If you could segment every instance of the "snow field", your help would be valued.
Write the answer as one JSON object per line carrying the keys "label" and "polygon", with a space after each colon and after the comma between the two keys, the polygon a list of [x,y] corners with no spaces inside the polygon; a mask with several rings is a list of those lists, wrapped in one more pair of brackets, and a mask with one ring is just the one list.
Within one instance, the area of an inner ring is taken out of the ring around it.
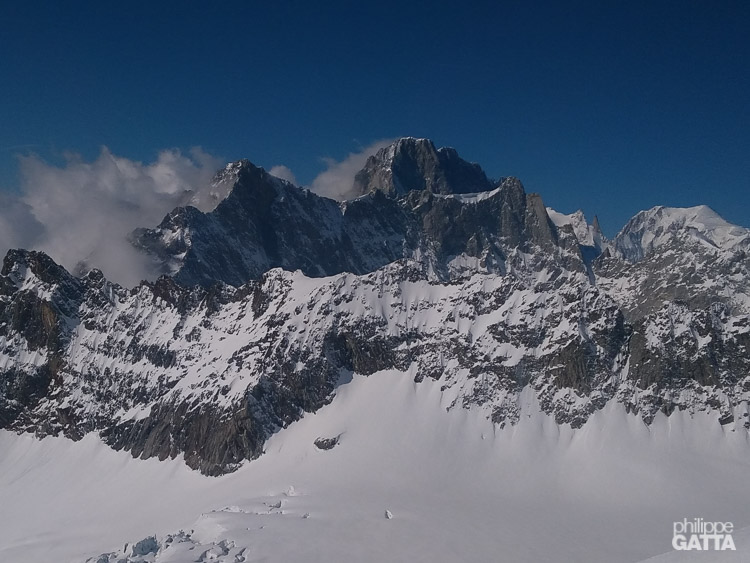
{"label": "snow field", "polygon": [[[263,456],[224,478],[206,478],[187,469],[181,461],[134,460],[126,453],[112,451],[91,435],[78,442],[0,432],[0,561],[83,561],[100,553],[115,552],[111,560],[168,562],[207,561],[507,561],[636,562],[662,553],[670,561],[673,521],[694,517],[733,522],[738,530],[750,525],[750,489],[746,486],[750,457],[747,433],[728,430],[709,415],[658,417],[650,427],[615,403],[593,415],[583,428],[575,431],[540,413],[531,393],[521,396],[521,421],[515,426],[497,430],[479,410],[447,409],[439,384],[427,381],[416,386],[411,373],[381,372],[367,377],[357,376],[340,387],[333,402],[270,438]],[[158,550],[134,558],[132,546],[154,534]],[[738,555],[750,556],[749,534],[737,532]],[[313,441],[342,435],[331,450],[318,450]]]}

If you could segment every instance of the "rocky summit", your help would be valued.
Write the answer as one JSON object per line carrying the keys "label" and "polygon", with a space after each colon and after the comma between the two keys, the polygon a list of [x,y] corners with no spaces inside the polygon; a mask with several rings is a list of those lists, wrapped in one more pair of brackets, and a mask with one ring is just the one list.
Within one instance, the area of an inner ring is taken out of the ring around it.
{"label": "rocky summit", "polygon": [[659,413],[710,411],[718,424],[742,432],[750,431],[750,230],[729,224],[707,207],[681,209],[660,207],[637,214],[612,241],[579,213],[567,215],[546,208],[539,194],[527,194],[518,178],[490,181],[479,166],[462,160],[454,149],[436,148],[429,139],[401,139],[370,157],[352,182],[359,197],[339,203],[288,183],[245,160],[231,164],[216,177],[231,190],[213,210],[204,212],[189,206],[175,209],[158,225],[133,231],[130,242],[150,257],[163,276],[129,289],[111,283],[96,269],[76,278],[42,253],[15,249],[5,257],[0,276],[0,428],[78,439],[94,431],[113,447],[146,458],[183,456],[188,465],[214,476],[260,455],[270,435],[331,401],[339,385],[355,373],[375,376],[381,370],[398,370],[419,382],[436,379],[452,408],[482,409],[497,426],[517,423],[522,401],[534,400],[561,425],[580,426],[595,412],[614,400],[648,424]]}

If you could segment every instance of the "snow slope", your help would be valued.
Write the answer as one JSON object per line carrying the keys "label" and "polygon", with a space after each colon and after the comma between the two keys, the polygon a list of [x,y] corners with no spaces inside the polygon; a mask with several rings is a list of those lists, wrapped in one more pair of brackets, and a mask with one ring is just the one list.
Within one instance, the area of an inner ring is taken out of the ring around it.
{"label": "snow slope", "polygon": [[750,230],[730,223],[725,220],[709,207],[704,205],[687,208],[675,208],[658,206],[635,215],[613,240],[618,253],[627,260],[635,262],[647,256],[655,250],[669,244],[676,238],[683,238],[713,251],[729,251],[736,248],[747,247],[750,242]]}
{"label": "snow slope", "polygon": [[[671,551],[671,522],[685,518],[732,521],[738,530],[750,524],[750,489],[746,486],[750,460],[748,434],[720,426],[712,414],[677,412],[668,418],[660,413],[649,427],[614,402],[595,414],[577,431],[540,413],[532,393],[524,391],[520,399],[520,423],[499,430],[478,410],[446,409],[451,398],[444,395],[438,382],[413,383],[413,372],[381,372],[342,383],[332,403],[274,435],[266,445],[266,454],[232,474],[210,479],[189,470],[179,461],[135,460],[125,453],[112,451],[91,435],[78,442],[0,432],[0,561],[49,562],[81,561],[108,551],[130,556],[135,543],[155,533],[158,551],[129,561],[497,561],[635,562]],[[316,448],[314,440],[339,436],[339,443],[329,451]],[[748,534],[738,534],[738,555],[750,556]]]}

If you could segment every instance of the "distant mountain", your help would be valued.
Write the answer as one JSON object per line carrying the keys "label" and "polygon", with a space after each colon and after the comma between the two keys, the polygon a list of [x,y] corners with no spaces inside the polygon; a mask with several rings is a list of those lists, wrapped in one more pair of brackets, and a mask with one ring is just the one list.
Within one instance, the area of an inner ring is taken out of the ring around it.
{"label": "distant mountain", "polygon": [[355,176],[354,185],[355,192],[362,195],[376,191],[381,191],[392,197],[403,196],[414,190],[431,192],[437,194],[460,194],[482,192],[492,190],[496,185],[488,179],[479,165],[461,159],[455,149],[446,147],[437,149],[429,139],[419,139],[409,137],[400,139],[369,157],[363,169]]}
{"label": "distant mountain", "polygon": [[727,222],[705,205],[691,208],[676,208],[658,207],[637,213],[612,241],[611,251],[597,263],[597,283],[611,294],[630,317],[638,317],[659,310],[666,303],[679,302],[694,310],[721,306],[735,314],[750,313],[750,230]]}
{"label": "distant mountain", "polygon": [[750,428],[750,304],[748,230],[728,224],[707,208],[657,208],[639,214],[610,242],[579,213],[565,215],[546,209],[540,196],[526,193],[517,178],[491,183],[478,166],[463,162],[453,149],[436,149],[430,141],[409,138],[397,141],[369,159],[354,181],[363,196],[342,203],[327,199],[272,176],[245,160],[230,164],[220,177],[233,183],[228,195],[210,213],[184,206],[169,213],[158,227],[136,230],[131,239],[168,275],[129,290],[110,283],[96,270],[75,278],[42,253],[17,250],[6,255],[0,278],[0,427],[40,435],[61,434],[75,439],[94,431],[113,447],[144,457],[184,457],[187,464],[211,475],[231,471],[245,460],[258,457],[270,435],[333,400],[338,385],[353,373],[370,375],[386,369],[410,374],[416,384],[427,379],[438,380],[449,408],[481,408],[498,427],[518,423],[523,403],[531,398],[559,424],[577,428],[613,400],[649,424],[658,413],[709,411],[718,424],[745,432]]}
{"label": "distant mountain", "polygon": [[712,252],[734,252],[739,250],[750,251],[750,230],[729,223],[708,207],[703,205],[689,208],[672,208],[659,206],[639,213],[631,219],[614,240],[614,246],[619,256],[630,262],[637,262],[669,247],[684,251],[688,247],[702,247]]}
{"label": "distant mountain", "polygon": [[[154,229],[137,229],[132,235],[133,244],[153,257],[162,273],[171,275],[182,285],[211,285],[215,280],[237,286],[257,278],[275,266],[316,277],[348,272],[364,275],[403,258],[418,258],[435,279],[445,280],[465,272],[465,257],[472,262],[471,271],[503,272],[507,253],[535,245],[557,245],[556,233],[537,194],[527,195],[518,179],[508,178],[496,187],[488,181],[479,167],[462,161],[452,149],[435,149],[429,140],[404,139],[380,151],[377,159],[369,159],[365,171],[402,170],[395,163],[408,161],[416,166],[410,173],[428,174],[402,197],[390,197],[401,192],[373,187],[362,197],[339,203],[295,186],[244,160],[228,166],[237,179],[231,192],[212,212],[204,213],[192,207],[177,207]],[[471,170],[468,180],[483,180],[468,187],[492,190],[475,197],[467,196],[460,181],[462,171]],[[406,175],[388,176],[403,188],[407,179]]]}

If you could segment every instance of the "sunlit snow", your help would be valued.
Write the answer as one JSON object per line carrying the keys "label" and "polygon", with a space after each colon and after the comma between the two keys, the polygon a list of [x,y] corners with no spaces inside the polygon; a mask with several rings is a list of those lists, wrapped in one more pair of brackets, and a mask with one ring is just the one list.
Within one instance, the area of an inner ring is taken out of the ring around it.
{"label": "sunlit snow", "polygon": [[[214,561],[374,561],[510,561],[633,562],[666,553],[664,562],[683,561],[670,556],[673,521],[695,517],[733,522],[739,531],[750,525],[750,450],[747,433],[728,430],[707,414],[660,416],[649,426],[613,402],[576,431],[540,413],[531,393],[524,394],[519,424],[500,430],[476,410],[457,409],[446,412],[439,383],[428,381],[415,385],[412,373],[380,372],[367,377],[357,376],[339,388],[334,402],[270,438],[264,456],[221,478],[205,478],[177,461],[133,460],[128,454],[112,451],[91,434],[79,442],[0,432],[0,505],[4,523],[0,528],[0,560],[34,562],[84,561],[101,553],[118,553],[111,560],[171,562]],[[735,557],[750,555],[749,533],[737,532]],[[314,446],[315,439],[339,436],[339,443],[327,451]]]}

